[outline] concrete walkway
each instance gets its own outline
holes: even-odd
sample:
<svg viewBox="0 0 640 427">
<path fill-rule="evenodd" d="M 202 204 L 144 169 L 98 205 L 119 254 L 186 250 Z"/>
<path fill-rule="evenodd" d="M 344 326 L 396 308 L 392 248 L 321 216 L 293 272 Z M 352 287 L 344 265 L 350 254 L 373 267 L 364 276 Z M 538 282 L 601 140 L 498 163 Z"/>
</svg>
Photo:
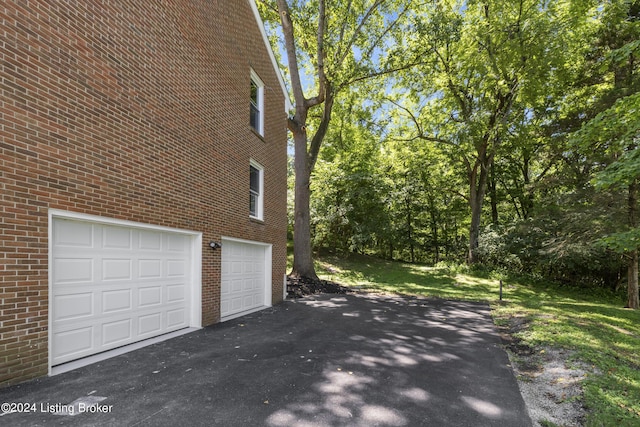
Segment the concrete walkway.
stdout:
<svg viewBox="0 0 640 427">
<path fill-rule="evenodd" d="M 0 414 L 0 425 L 15 426 L 88 425 L 109 426 L 345 426 L 532 426 L 531 422 L 486 304 L 370 295 L 321 295 L 284 303 L 266 310 L 210 327 L 63 374 L 0 390 L 0 402 L 28 404 L 33 412 Z"/>
</svg>

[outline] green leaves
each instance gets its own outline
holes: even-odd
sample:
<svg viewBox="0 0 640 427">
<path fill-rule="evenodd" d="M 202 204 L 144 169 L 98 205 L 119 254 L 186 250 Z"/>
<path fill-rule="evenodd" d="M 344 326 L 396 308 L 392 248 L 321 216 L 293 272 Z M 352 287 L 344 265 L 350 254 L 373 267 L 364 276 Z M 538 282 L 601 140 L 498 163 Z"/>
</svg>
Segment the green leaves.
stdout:
<svg viewBox="0 0 640 427">
<path fill-rule="evenodd" d="M 606 167 L 605 170 L 595 175 L 593 181 L 596 188 L 603 189 L 607 189 L 615 187 L 627 187 L 640 177 L 640 149 L 634 147 L 632 150 L 624 152 L 617 161 Z"/>
<path fill-rule="evenodd" d="M 640 151 L 638 147 L 640 143 L 640 92 L 617 100 L 614 105 L 600 113 L 586 124 L 572 136 L 571 141 L 574 146 L 578 146 L 585 150 L 591 150 L 609 153 L 613 161 L 603 170 L 595 175 L 593 181 L 598 188 L 605 189 L 616 187 L 626 186 L 640 177 Z"/>
<path fill-rule="evenodd" d="M 634 228 L 630 230 L 611 234 L 601 239 L 600 244 L 617 253 L 626 253 L 637 249 L 640 245 L 640 228 Z"/>
</svg>

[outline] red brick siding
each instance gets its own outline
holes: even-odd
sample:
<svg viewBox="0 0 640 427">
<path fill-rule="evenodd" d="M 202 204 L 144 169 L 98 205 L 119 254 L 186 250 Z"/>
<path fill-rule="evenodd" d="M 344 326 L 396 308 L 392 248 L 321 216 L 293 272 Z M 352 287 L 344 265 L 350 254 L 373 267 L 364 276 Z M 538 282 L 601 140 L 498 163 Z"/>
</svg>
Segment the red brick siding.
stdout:
<svg viewBox="0 0 640 427">
<path fill-rule="evenodd" d="M 220 293 L 220 253 L 207 247 L 210 240 L 220 241 L 221 235 L 273 243 L 273 303 L 281 301 L 286 259 L 286 126 L 284 98 L 248 1 L 162 0 L 91 0 L 64 2 L 8 0 L 0 8 L 0 223 L 0 385 L 8 385 L 48 373 L 48 208 L 52 208 L 203 232 L 202 289 L 203 325 L 219 321 Z M 265 83 L 265 138 L 258 137 L 249 127 L 249 87 L 251 67 Z M 265 166 L 264 223 L 249 220 L 248 198 L 250 158 Z"/>
</svg>

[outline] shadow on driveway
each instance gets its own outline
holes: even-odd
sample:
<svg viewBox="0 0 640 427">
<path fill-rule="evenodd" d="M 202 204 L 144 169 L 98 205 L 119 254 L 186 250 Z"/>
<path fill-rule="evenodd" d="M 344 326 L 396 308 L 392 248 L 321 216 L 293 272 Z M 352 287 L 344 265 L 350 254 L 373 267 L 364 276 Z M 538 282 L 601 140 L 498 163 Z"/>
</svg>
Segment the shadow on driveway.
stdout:
<svg viewBox="0 0 640 427">
<path fill-rule="evenodd" d="M 23 426 L 78 425 L 157 426 L 161 425 L 284 426 L 532 426 L 531 421 L 485 303 L 366 295 L 321 295 L 284 303 L 266 310 L 210 327 L 57 376 L 40 379 L 0 390 L 0 402 L 28 403 L 35 412 L 0 414 L 0 425 Z M 86 413 L 86 408 L 103 411 Z"/>
</svg>

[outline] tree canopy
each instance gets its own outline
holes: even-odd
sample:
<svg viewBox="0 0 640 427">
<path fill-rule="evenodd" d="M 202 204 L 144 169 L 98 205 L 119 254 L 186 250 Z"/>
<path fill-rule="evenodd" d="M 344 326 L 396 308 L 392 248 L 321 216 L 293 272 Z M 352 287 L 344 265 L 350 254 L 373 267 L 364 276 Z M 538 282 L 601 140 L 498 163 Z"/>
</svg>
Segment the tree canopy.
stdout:
<svg viewBox="0 0 640 427">
<path fill-rule="evenodd" d="M 284 49 L 296 106 L 289 123 L 295 143 L 296 196 L 294 250 L 303 262 L 294 264 L 294 274 L 313 276 L 311 249 L 344 252 L 360 252 L 391 259 L 429 263 L 464 261 L 536 274 L 564 282 L 617 289 L 627 282 L 628 305 L 637 309 L 639 225 L 637 221 L 637 195 L 640 172 L 640 80 L 638 72 L 640 41 L 640 0 L 434 0 L 416 1 L 352 0 L 264 1 L 261 10 Z"/>
</svg>

